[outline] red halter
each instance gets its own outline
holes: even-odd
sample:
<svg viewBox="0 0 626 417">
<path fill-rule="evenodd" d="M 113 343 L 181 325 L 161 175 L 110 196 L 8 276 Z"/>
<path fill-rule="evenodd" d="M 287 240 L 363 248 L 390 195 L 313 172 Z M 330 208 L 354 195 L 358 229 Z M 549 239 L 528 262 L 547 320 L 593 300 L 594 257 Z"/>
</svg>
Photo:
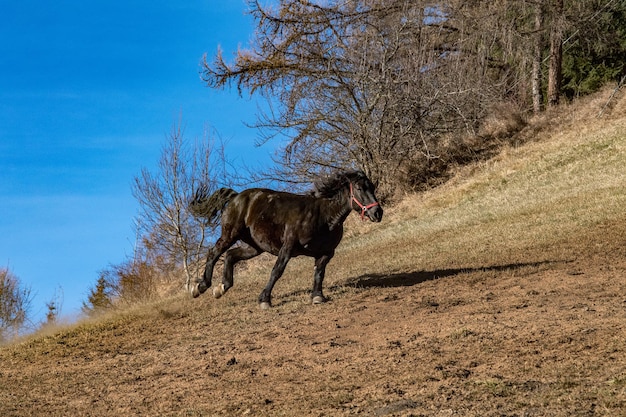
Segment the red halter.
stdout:
<svg viewBox="0 0 626 417">
<path fill-rule="evenodd" d="M 380 204 L 376 201 L 367 205 L 362 204 L 354 195 L 353 190 L 353 186 L 351 182 L 350 183 L 350 187 L 351 201 L 355 202 L 361 210 L 361 218 L 363 221 L 367 210 L 371 208 L 379 205 Z"/>
</svg>

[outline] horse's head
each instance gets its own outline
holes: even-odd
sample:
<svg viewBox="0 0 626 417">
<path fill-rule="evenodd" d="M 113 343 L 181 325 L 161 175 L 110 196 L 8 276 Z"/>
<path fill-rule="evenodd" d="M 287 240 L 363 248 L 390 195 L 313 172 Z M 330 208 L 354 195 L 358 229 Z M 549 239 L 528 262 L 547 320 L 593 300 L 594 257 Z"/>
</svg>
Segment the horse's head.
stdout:
<svg viewBox="0 0 626 417">
<path fill-rule="evenodd" d="M 359 213 L 363 220 L 366 215 L 372 222 L 381 222 L 383 215 L 383 210 L 378 201 L 375 194 L 375 186 L 363 172 L 358 171 L 348 176 L 349 181 L 351 204 L 352 208 Z"/>
</svg>

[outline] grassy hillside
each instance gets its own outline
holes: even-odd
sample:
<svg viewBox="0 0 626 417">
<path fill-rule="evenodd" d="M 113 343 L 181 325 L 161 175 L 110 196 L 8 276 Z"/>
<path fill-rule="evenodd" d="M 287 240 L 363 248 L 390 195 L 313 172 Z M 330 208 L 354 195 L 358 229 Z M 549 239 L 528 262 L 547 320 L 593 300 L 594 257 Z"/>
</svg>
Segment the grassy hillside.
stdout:
<svg viewBox="0 0 626 417">
<path fill-rule="evenodd" d="M 347 235 L 327 271 L 326 292 L 331 302 L 317 307 L 307 303 L 312 279 L 312 260 L 302 258 L 292 261 L 274 291 L 274 308 L 265 312 L 256 307 L 256 298 L 266 281 L 273 261 L 269 256 L 239 269 L 234 287 L 223 299 L 179 297 L 140 307 L 0 348 L 0 415 L 153 415 L 210 416 L 214 415 L 515 416 L 563 416 L 626 415 L 626 103 L 623 99 L 600 119 L 595 117 L 609 93 L 535 120 L 524 134 L 529 141 L 519 146 L 511 146 L 495 159 L 460 170 L 451 182 L 427 193 L 408 196 L 398 206 L 387 208 L 382 224 L 363 223 L 354 215 L 347 221 Z"/>
</svg>

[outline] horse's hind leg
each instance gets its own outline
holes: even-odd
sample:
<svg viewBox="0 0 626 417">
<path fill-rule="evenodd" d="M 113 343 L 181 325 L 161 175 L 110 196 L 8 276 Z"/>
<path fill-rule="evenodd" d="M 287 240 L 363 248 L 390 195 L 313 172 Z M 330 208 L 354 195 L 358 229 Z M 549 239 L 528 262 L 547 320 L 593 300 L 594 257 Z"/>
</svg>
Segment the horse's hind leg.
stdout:
<svg viewBox="0 0 626 417">
<path fill-rule="evenodd" d="M 288 243 L 284 243 L 283 246 L 279 252 L 276 262 L 272 270 L 269 281 L 265 288 L 262 291 L 259 297 L 259 306 L 263 309 L 268 309 L 271 305 L 271 292 L 276 282 L 283 274 L 291 255 L 291 249 L 293 245 Z"/>
<path fill-rule="evenodd" d="M 252 246 L 244 244 L 242 246 L 230 249 L 226 253 L 224 261 L 224 270 L 222 284 L 213 288 L 213 295 L 217 298 L 221 297 L 228 289 L 232 287 L 234 283 L 233 276 L 234 267 L 237 262 L 253 258 L 262 253 L 262 251 Z"/>
<path fill-rule="evenodd" d="M 324 255 L 320 257 L 315 259 L 315 268 L 313 288 L 311 295 L 311 300 L 313 304 L 320 304 L 326 302 L 327 300 L 323 294 L 322 287 L 325 274 L 325 270 L 328 263 L 334 254 L 329 255 Z"/>
</svg>

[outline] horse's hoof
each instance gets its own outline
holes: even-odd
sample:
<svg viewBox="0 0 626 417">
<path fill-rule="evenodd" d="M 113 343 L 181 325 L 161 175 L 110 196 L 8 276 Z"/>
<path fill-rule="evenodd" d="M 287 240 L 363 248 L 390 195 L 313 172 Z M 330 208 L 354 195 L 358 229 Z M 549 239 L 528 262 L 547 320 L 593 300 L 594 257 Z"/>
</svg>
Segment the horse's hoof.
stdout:
<svg viewBox="0 0 626 417">
<path fill-rule="evenodd" d="M 270 309 L 271 307 L 271 303 L 269 302 L 260 302 L 259 305 L 260 309 L 265 310 Z"/>
<path fill-rule="evenodd" d="M 199 297 L 200 294 L 198 290 L 198 285 L 197 283 L 191 285 L 189 290 L 192 297 L 195 298 Z"/>
<path fill-rule="evenodd" d="M 322 304 L 324 303 L 328 300 L 323 296 L 313 296 L 311 300 L 313 305 Z"/>
<path fill-rule="evenodd" d="M 223 283 L 215 287 L 214 287 L 212 291 L 214 298 L 218 299 L 224 295 L 225 293 L 225 287 Z"/>
<path fill-rule="evenodd" d="M 190 291 L 193 298 L 196 298 L 206 291 L 207 288 L 206 285 L 202 282 L 198 283 L 197 283 L 191 287 L 191 291 Z"/>
</svg>

